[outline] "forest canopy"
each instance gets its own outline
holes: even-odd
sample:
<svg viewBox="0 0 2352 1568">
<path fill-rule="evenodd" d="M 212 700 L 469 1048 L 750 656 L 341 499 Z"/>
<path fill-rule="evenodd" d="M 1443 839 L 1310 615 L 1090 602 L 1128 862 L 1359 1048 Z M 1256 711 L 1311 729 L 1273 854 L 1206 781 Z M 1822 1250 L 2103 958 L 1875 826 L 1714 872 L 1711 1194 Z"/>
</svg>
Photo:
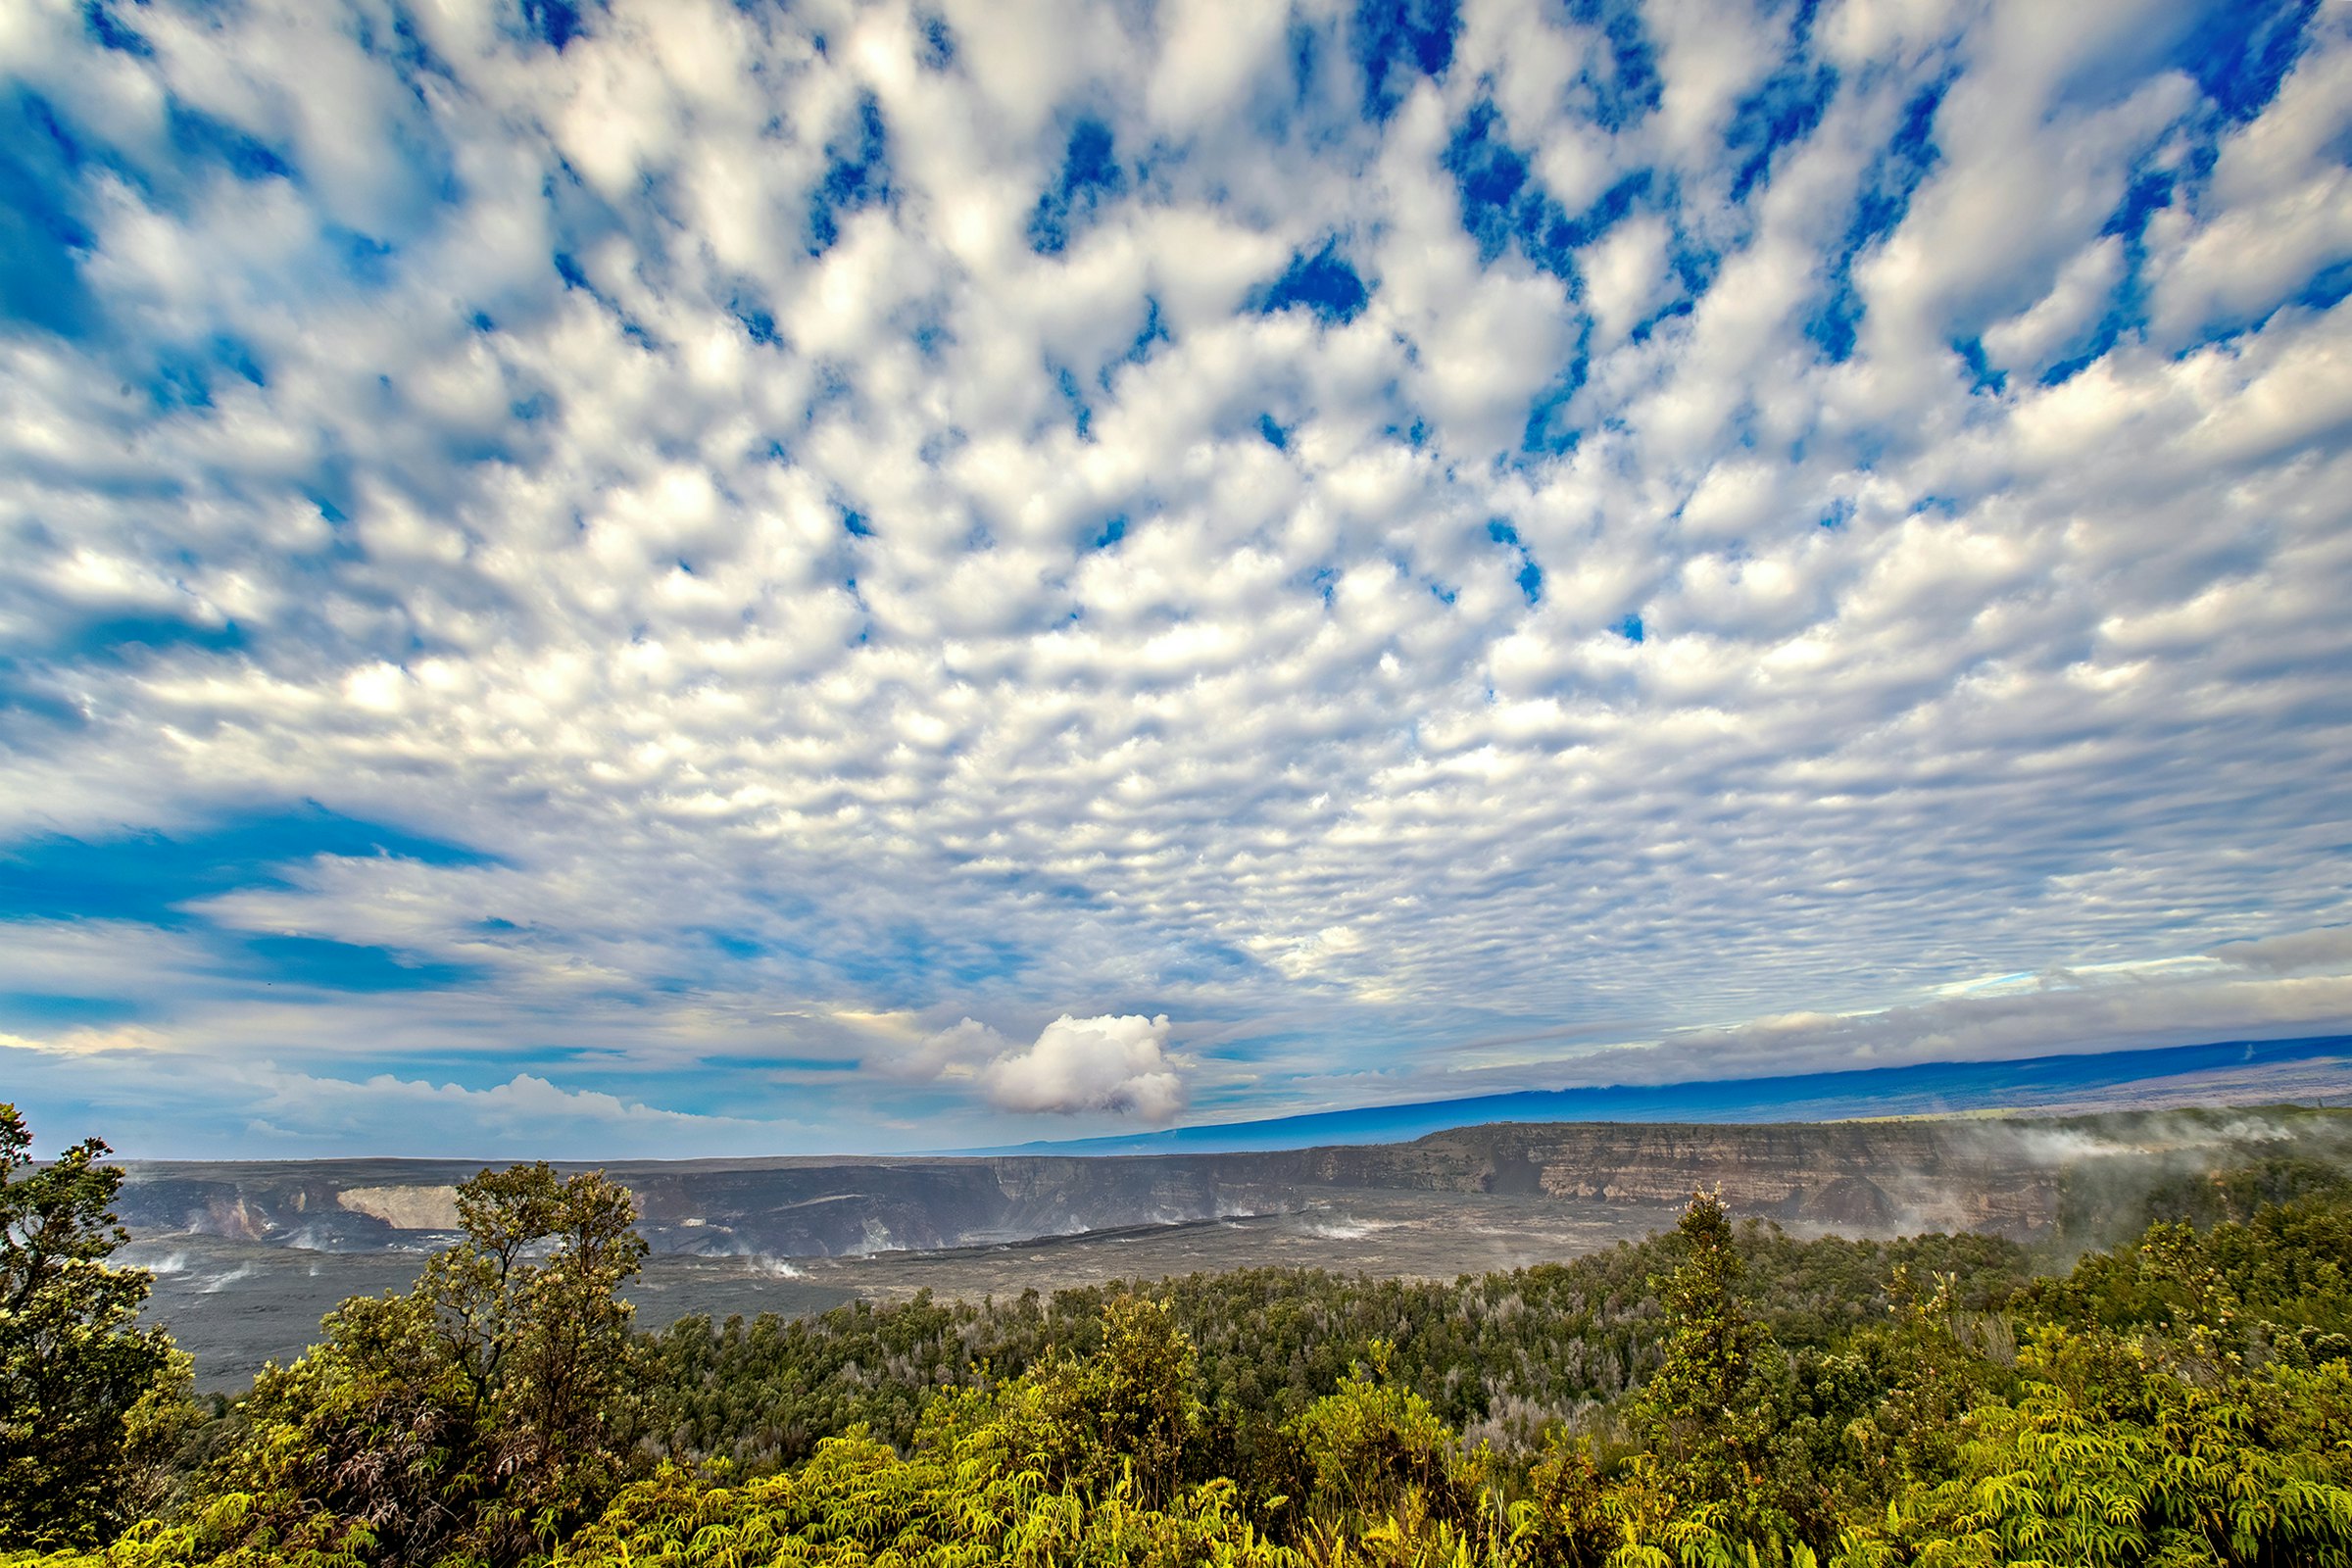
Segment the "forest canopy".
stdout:
<svg viewBox="0 0 2352 1568">
<path fill-rule="evenodd" d="M 1695 1194 L 1674 1231 L 1565 1263 L 1431 1283 L 1262 1268 L 1001 1300 L 849 1305 L 806 1319 L 684 1319 L 657 1335 L 635 1332 L 622 1292 L 644 1255 L 625 1188 L 534 1165 L 482 1173 L 459 1191 L 465 1240 L 429 1261 L 411 1291 L 344 1302 L 305 1356 L 266 1372 L 244 1399 L 198 1402 L 166 1337 L 135 1322 L 145 1277 L 110 1263 L 117 1172 L 95 1140 L 37 1169 L 13 1109 L 5 1127 L 6 1289 L 0 1563 L 60 1568 L 194 1564 L 398 1565 L 889 1563 L 1425 1564 L 1658 1568 L 1676 1564 L 2352 1564 L 2352 1178 L 2293 1157 L 2170 1185 L 2149 1197 L 2137 1240 L 2064 1262 L 1984 1235 L 1798 1240 Z"/>
</svg>

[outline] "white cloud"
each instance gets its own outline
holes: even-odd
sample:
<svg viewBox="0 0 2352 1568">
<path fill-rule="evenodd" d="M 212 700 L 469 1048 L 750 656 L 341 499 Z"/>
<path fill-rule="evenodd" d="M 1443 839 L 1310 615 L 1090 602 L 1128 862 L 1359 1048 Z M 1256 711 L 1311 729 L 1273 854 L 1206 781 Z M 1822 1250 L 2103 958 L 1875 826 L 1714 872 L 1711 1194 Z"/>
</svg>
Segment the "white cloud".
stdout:
<svg viewBox="0 0 2352 1568">
<path fill-rule="evenodd" d="M 124 9 L 149 54 L 101 49 L 73 5 L 12 13 L 6 72 L 105 157 L 54 177 L 89 243 L 70 260 L 89 324 L 0 329 L 0 836 L 190 834 L 304 801 L 487 856 L 264 855 L 137 909 L 26 907 L 8 988 L 126 1013 L 120 1038 L 204 1061 L 297 1060 L 351 1081 L 465 1058 L 475 1085 L 611 1069 L 594 1090 L 658 1108 L 686 1071 L 722 1075 L 748 1119 L 823 1114 L 849 1142 L 975 1144 L 1029 1109 L 1152 1118 L 1418 1092 L 1446 1043 L 1534 1031 L 1634 1041 L 1731 1019 L 1885 1014 L 1975 975 L 2150 961 L 2340 923 L 2351 478 L 2343 305 L 2290 303 L 2340 255 L 2343 26 L 2330 11 L 2272 104 L 2234 125 L 2144 48 L 2146 12 L 1843 5 L 1815 28 L 1841 84 L 1741 202 L 1724 127 L 1773 65 L 1746 21 L 1660 41 L 1660 108 L 1592 112 L 1621 70 L 1608 36 L 1510 3 L 1467 6 L 1453 70 L 1369 123 L 1344 17 L 1200 11 L 949 7 L 943 60 L 913 8 L 788 16 L 623 0 L 561 53 L 465 7 L 418 15 L 432 69 L 366 48 L 356 8 Z M 1448 149 L 1486 93 L 1550 207 L 1513 210 L 1482 266 Z M 1106 127 L 1125 189 L 1039 255 L 1029 226 L 1082 115 Z M 1250 293 L 1333 241 L 1373 289 L 1353 323 L 1249 312 Z M 872 98 L 888 165 L 820 248 L 811 206 Z M 270 970 L 286 935 L 381 950 L 373 994 Z M 1537 228 L 1647 169 L 1628 215 L 1540 267 Z M 1881 188 L 1906 111 L 1949 77 L 1917 191 Z M 2057 992 L 2026 998 L 1990 1050 L 2076 1027 Z M 1559 454 L 1524 448 L 1532 402 L 1579 375 Z M 2110 231 L 2133 180 L 2179 178 L 2139 244 Z M 2116 307 L 2115 343 L 2060 385 L 2030 385 Z M 1839 361 L 1816 318 L 1850 274 L 1855 352 Z M 1036 1036 L 1043 1010 L 1078 997 L 1123 1023 Z M 8 1021 L 22 1038 L 87 1043 L 71 1011 Z M 2210 994 L 2269 1018 L 2277 998 L 2236 969 Z M 2011 386 L 1979 389 L 1954 344 L 1978 335 Z M 1159 1014 L 1221 1047 L 1172 1066 Z"/>
<path fill-rule="evenodd" d="M 2223 945 L 2210 955 L 2222 962 L 2270 973 L 2338 975 L 2352 973 L 2352 926 L 2336 926 Z"/>
<path fill-rule="evenodd" d="M 2006 985 L 1868 1012 L 1831 1016 L 1804 1012 L 1765 1018 L 1670 1041 L 1653 1054 L 1624 1057 L 1647 1081 L 1666 1081 L 1703 1061 L 1712 1076 L 1764 1076 L 1811 1067 L 1863 1067 L 1926 1061 L 1991 1059 L 2202 1042 L 2235 1037 L 2276 1038 L 2337 1033 L 2352 1025 L 2352 973 L 2339 964 L 2333 972 L 2276 982 L 2214 972 L 2214 966 L 2152 963 L 2038 974 Z"/>
<path fill-rule="evenodd" d="M 948 1028 L 884 1045 L 866 1059 L 868 1069 L 899 1081 L 976 1081 L 991 1106 L 1016 1115 L 1101 1115 L 1165 1125 L 1184 1108 L 1189 1098 L 1179 1058 L 1168 1050 L 1169 1021 L 1166 1016 L 1111 1015 L 1078 1018 L 1065 1013 L 1044 1027 L 1033 1043 L 1022 1047 L 990 1026 L 966 1016 Z"/>
<path fill-rule="evenodd" d="M 1167 1016 L 1103 1016 L 1076 1019 L 1065 1013 L 1046 1027 L 1031 1047 L 996 1056 L 980 1074 L 991 1103 L 1016 1113 L 1109 1112 L 1158 1126 L 1170 1122 L 1186 1105 L 1186 1088 L 1165 1049 L 1168 1032 Z"/>
<path fill-rule="evenodd" d="M 2042 368 L 2094 322 L 2120 277 L 2124 262 L 2121 239 L 2110 235 L 2092 243 L 2065 266 L 2051 291 L 2028 310 L 1984 332 L 1984 342 L 1989 358 L 1998 366 L 2026 371 Z"/>
<path fill-rule="evenodd" d="M 1586 253 L 1587 301 L 1599 334 L 1596 349 L 1615 347 L 1673 285 L 1665 252 L 1671 234 L 1664 220 L 1653 217 L 1641 217 L 1619 224 Z"/>
<path fill-rule="evenodd" d="M 888 1077 L 927 1082 L 945 1077 L 966 1079 L 973 1077 L 981 1065 L 1012 1049 L 996 1030 L 967 1016 L 950 1027 L 925 1034 L 911 1042 L 894 1042 L 866 1060 L 865 1066 Z"/>
<path fill-rule="evenodd" d="M 2237 325 L 2267 313 L 2293 297 L 2318 270 L 2352 256 L 2352 173 L 2322 150 L 2352 129 L 2352 30 L 2339 13 L 2327 20 L 2266 112 L 2222 142 L 2198 215 L 2170 215 L 2156 225 L 2154 326 L 2168 342 L 2180 343 L 2201 327 Z"/>
</svg>

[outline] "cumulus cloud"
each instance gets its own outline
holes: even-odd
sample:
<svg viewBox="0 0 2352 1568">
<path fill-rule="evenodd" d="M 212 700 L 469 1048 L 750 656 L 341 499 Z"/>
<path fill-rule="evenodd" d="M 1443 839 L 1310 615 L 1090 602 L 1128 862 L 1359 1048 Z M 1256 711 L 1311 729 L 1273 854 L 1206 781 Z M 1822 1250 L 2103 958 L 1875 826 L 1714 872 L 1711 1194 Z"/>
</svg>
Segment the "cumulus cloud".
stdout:
<svg viewBox="0 0 2352 1568">
<path fill-rule="evenodd" d="M 992 1027 L 967 1017 L 945 1029 L 930 1032 L 909 1043 L 893 1045 L 866 1058 L 866 1067 L 887 1077 L 912 1081 L 928 1081 L 943 1078 L 971 1079 L 983 1064 L 1010 1051 L 1009 1043 Z"/>
<path fill-rule="evenodd" d="M 908 1081 L 975 1081 L 992 1106 L 1010 1113 L 1066 1116 L 1094 1113 L 1164 1125 L 1184 1109 L 1189 1099 L 1178 1057 L 1168 1050 L 1169 1022 L 1167 1016 L 1111 1015 L 1078 1018 L 1065 1013 L 1045 1026 L 1033 1043 L 1022 1047 L 990 1026 L 968 1018 L 911 1041 L 887 1047 L 866 1059 L 867 1068 L 886 1077 Z"/>
<path fill-rule="evenodd" d="M 2112 973 L 2211 954 L 2198 1027 L 2325 1014 L 2293 933 L 2343 925 L 2352 408 L 2342 141 L 2352 32 L 2340 8 L 1761 6 L 1699 28 L 1654 6 L 1599 23 L 1516 0 L 1431 7 L 1165 8 L 650 4 L 542 8 L 24 3 L 8 16 L 0 349 L 0 1026 L 53 1065 L 137 1049 L 138 1070 L 43 1079 L 133 1104 L 153 1060 L 299 1062 L 337 1082 L 545 1083 L 680 1114 L 822 1121 L 841 1144 L 966 1146 L 1034 1130 L 1024 1115 L 1235 1114 L 1445 1091 L 1486 1039 L 1656 1042 L 1678 1073 L 1746 1064 L 1753 1020 L 1822 1017 L 1818 1055 L 2135 1038 L 2103 984 L 1951 1002 L 1977 976 Z M 1542 1081 L 1560 1066 L 1516 1051 L 1475 1069 Z M 1131 1026 L 1181 1018 L 1189 1066 Z M 1015 1044 L 1061 1005 L 1102 1018 Z"/>
<path fill-rule="evenodd" d="M 1001 1109 L 1020 1113 L 1050 1112 L 1063 1115 L 1094 1111 L 1130 1116 L 1152 1126 L 1172 1121 L 1186 1104 L 1185 1087 L 1166 1050 L 1168 1017 L 1103 1016 L 1076 1019 L 1065 1013 L 1046 1027 L 1031 1047 L 998 1055 L 980 1074 L 991 1102 Z"/>
</svg>

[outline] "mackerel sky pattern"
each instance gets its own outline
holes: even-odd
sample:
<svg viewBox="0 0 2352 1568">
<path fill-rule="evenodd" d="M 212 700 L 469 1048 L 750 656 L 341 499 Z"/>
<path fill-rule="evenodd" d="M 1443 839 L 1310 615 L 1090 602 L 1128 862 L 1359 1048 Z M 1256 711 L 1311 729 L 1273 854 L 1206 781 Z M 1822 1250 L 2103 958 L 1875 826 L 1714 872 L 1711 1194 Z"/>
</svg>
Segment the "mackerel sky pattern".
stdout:
<svg viewBox="0 0 2352 1568">
<path fill-rule="evenodd" d="M 843 4 L 19 1 L 0 31 L 0 1076 L 46 1136 L 102 1131 L 131 1152 L 696 1153 L 957 1146 L 1493 1091 L 2324 1032 L 2352 1024 L 2352 11 L 2321 4 L 1556 3 Z"/>
</svg>

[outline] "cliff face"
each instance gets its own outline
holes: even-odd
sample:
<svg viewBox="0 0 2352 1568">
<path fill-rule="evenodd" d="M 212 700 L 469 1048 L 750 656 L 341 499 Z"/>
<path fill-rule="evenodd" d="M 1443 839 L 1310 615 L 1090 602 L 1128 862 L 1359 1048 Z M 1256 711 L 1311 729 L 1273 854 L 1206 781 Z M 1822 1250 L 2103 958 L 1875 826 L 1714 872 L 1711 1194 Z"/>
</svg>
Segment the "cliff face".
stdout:
<svg viewBox="0 0 2352 1568">
<path fill-rule="evenodd" d="M 2062 1164 L 2037 1157 L 2027 1141 L 1986 1136 L 1978 1124 L 1848 1123 L 1738 1126 L 1648 1124 L 1508 1125 L 1439 1134 L 1404 1147 L 1327 1151 L 1329 1179 L 1338 1184 L 1531 1194 L 1612 1202 L 1678 1205 L 1699 1188 L 1717 1189 L 1736 1213 L 1878 1231 L 1976 1229 L 2022 1237 L 2041 1233 L 2056 1222 Z"/>
<path fill-rule="evenodd" d="M 606 1167 L 638 1194 L 644 1233 L 656 1252 L 816 1256 L 973 1246 L 1125 1227 L 1294 1210 L 1351 1189 L 1509 1195 L 1656 1206 L 1678 1204 L 1699 1188 L 1718 1189 L 1735 1213 L 1874 1233 L 1973 1228 L 2027 1239 L 2052 1228 L 2069 1171 L 2175 1170 L 2226 1162 L 2287 1136 L 2271 1127 L 2112 1116 L 2064 1122 L 2010 1121 L 1719 1125 L 1568 1123 L 1487 1126 L 1436 1134 L 1413 1143 L 1252 1153 L 1109 1157 L 1028 1155 L 974 1158 L 625 1163 Z M 142 1234 L 192 1232 L 341 1252 L 438 1247 L 455 1220 L 450 1189 L 479 1167 L 447 1160 L 131 1165 L 119 1210 Z M 2332 1120 L 2311 1125 L 2339 1143 L 2345 1127 Z"/>
<path fill-rule="evenodd" d="M 605 1167 L 633 1190 L 640 1205 L 640 1229 L 655 1251 L 710 1255 L 826 1256 L 983 1245 L 1105 1229 L 1284 1211 L 1301 1206 L 1299 1184 L 1287 1171 L 1265 1169 L 1264 1156 L 1107 1159 L 1024 1156 L 981 1159 L 718 1164 L 628 1163 Z M 338 1251 L 436 1247 L 455 1227 L 452 1186 L 479 1169 L 446 1162 L 369 1160 L 265 1164 L 132 1164 L 117 1210 L 138 1234 L 192 1233 Z"/>
</svg>

